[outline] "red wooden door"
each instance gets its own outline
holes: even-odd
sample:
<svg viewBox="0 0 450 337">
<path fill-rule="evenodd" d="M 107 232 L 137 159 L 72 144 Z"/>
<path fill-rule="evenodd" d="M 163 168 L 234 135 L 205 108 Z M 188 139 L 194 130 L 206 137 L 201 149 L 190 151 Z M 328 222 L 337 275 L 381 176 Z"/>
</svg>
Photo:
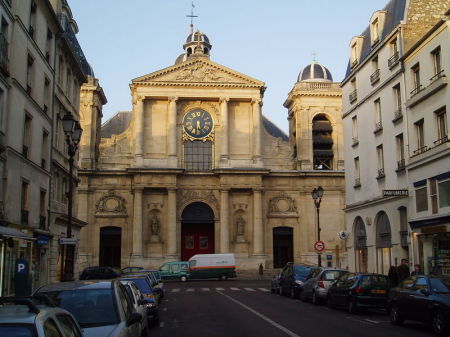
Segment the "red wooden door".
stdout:
<svg viewBox="0 0 450 337">
<path fill-rule="evenodd" d="M 204 224 L 182 224 L 181 243 L 181 253 L 182 261 L 186 261 L 192 256 L 196 254 L 209 254 L 214 253 L 214 228 L 213 224 L 202 223 Z"/>
</svg>

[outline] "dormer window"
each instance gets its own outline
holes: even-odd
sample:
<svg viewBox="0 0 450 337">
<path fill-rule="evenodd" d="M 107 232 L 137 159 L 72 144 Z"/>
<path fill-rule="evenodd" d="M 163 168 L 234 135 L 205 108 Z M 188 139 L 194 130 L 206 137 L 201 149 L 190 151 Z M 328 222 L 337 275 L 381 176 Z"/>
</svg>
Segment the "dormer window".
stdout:
<svg viewBox="0 0 450 337">
<path fill-rule="evenodd" d="M 357 36 L 353 37 L 350 43 L 350 67 L 353 68 L 357 65 L 361 56 L 362 46 L 363 40 L 363 36 Z"/>
<path fill-rule="evenodd" d="M 379 32 L 379 24 L 378 19 L 374 19 L 376 20 L 371 24 L 371 44 L 372 46 L 378 43 L 380 39 Z"/>
<path fill-rule="evenodd" d="M 386 11 L 376 11 L 372 16 L 372 17 L 370 21 L 370 28 L 371 46 L 374 47 L 381 39 L 381 35 L 384 25 L 385 18 L 386 14 Z"/>
</svg>

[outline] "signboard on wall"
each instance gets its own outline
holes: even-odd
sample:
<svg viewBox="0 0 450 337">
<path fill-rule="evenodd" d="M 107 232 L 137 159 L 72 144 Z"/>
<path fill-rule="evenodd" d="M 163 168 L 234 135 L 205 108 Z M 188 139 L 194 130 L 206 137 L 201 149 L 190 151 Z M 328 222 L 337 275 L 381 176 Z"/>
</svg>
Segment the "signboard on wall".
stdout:
<svg viewBox="0 0 450 337">
<path fill-rule="evenodd" d="M 401 189 L 399 190 L 383 190 L 383 196 L 388 197 L 397 196 L 401 197 L 410 195 L 407 189 Z"/>
</svg>

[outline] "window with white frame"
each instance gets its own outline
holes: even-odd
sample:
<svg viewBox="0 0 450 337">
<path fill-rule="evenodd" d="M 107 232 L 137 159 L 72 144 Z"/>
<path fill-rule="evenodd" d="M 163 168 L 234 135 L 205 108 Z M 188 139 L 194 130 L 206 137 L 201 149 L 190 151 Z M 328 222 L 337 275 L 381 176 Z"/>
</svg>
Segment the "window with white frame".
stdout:
<svg viewBox="0 0 450 337">
<path fill-rule="evenodd" d="M 352 117 L 352 143 L 354 144 L 358 143 L 358 125 L 357 116 L 353 116 L 355 117 Z"/>
<path fill-rule="evenodd" d="M 381 130 L 382 128 L 381 106 L 381 102 L 380 99 L 378 99 L 374 101 L 375 115 L 375 131 Z"/>
<path fill-rule="evenodd" d="M 414 154 L 419 154 L 425 151 L 424 129 L 424 119 L 422 119 L 414 123 L 416 136 L 416 144 L 417 148 L 414 152 Z"/>
<path fill-rule="evenodd" d="M 420 64 L 418 63 L 411 68 L 412 74 L 412 81 L 413 89 L 411 93 L 411 95 L 413 95 L 417 93 L 421 90 L 420 71 Z"/>
<path fill-rule="evenodd" d="M 438 139 L 435 142 L 436 145 L 440 145 L 439 144 L 447 141 L 448 140 L 447 129 L 447 124 L 446 107 L 444 107 L 434 112 L 435 113 L 437 130 L 437 135 Z"/>
<path fill-rule="evenodd" d="M 432 51 L 431 54 L 433 60 L 433 64 L 434 76 L 431 78 L 431 82 L 432 81 L 440 77 L 441 77 L 442 73 L 441 58 L 441 50 L 440 46 L 439 46 Z"/>
<path fill-rule="evenodd" d="M 354 172 L 355 182 L 355 186 L 359 186 L 360 184 L 360 164 L 359 157 L 355 157 L 354 160 L 354 166 L 355 174 Z"/>
<path fill-rule="evenodd" d="M 439 205 L 439 208 L 449 207 L 450 205 L 450 179 L 445 179 L 447 180 L 440 180 L 438 183 Z"/>
<path fill-rule="evenodd" d="M 397 112 L 401 112 L 402 108 L 402 100 L 401 95 L 400 84 L 398 84 L 393 87 L 393 94 L 395 110 Z"/>
<path fill-rule="evenodd" d="M 405 166 L 404 146 L 404 139 L 403 134 L 400 134 L 396 136 L 397 160 L 398 165 L 398 169 L 403 169 Z"/>
<path fill-rule="evenodd" d="M 380 32 L 379 25 L 379 21 L 377 17 L 372 23 L 371 26 L 371 39 L 372 43 L 371 44 L 373 45 L 379 42 L 380 38 L 379 34 Z"/>
<path fill-rule="evenodd" d="M 24 157 L 29 158 L 30 155 L 31 137 L 32 117 L 29 114 L 25 112 L 24 122 L 23 133 L 23 142 L 22 153 Z"/>
<path fill-rule="evenodd" d="M 384 155 L 383 146 L 382 144 L 378 146 L 377 146 L 376 150 L 377 154 L 377 165 L 378 170 L 377 177 L 382 177 L 385 175 L 384 168 Z"/>
<path fill-rule="evenodd" d="M 427 188 L 426 184 L 419 187 L 416 187 L 415 191 L 416 203 L 416 212 L 420 212 L 427 211 L 428 209 L 427 189 Z"/>
<path fill-rule="evenodd" d="M 50 63 L 52 49 L 53 43 L 52 44 L 53 38 L 53 34 L 49 27 L 48 29 L 47 27 L 47 35 L 45 47 L 45 57 L 47 61 L 48 62 Z"/>
<path fill-rule="evenodd" d="M 34 69 L 33 71 L 34 59 L 30 54 L 28 54 L 27 61 L 26 81 L 27 88 L 26 89 L 26 90 L 28 94 L 31 94 L 32 89 L 33 85 Z"/>
<path fill-rule="evenodd" d="M 358 58 L 357 43 L 355 42 L 351 47 L 351 65 L 352 67 L 356 65 L 358 62 Z"/>
</svg>

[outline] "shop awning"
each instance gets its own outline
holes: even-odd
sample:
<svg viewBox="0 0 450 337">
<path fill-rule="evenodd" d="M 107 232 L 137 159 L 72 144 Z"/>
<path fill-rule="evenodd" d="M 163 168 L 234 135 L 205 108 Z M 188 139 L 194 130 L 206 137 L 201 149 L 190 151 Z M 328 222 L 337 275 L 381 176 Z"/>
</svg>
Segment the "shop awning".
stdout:
<svg viewBox="0 0 450 337">
<path fill-rule="evenodd" d="M 35 240 L 35 238 L 28 234 L 22 232 L 15 229 L 3 226 L 0 226 L 0 236 L 7 237 L 17 238 L 29 240 Z"/>
</svg>

